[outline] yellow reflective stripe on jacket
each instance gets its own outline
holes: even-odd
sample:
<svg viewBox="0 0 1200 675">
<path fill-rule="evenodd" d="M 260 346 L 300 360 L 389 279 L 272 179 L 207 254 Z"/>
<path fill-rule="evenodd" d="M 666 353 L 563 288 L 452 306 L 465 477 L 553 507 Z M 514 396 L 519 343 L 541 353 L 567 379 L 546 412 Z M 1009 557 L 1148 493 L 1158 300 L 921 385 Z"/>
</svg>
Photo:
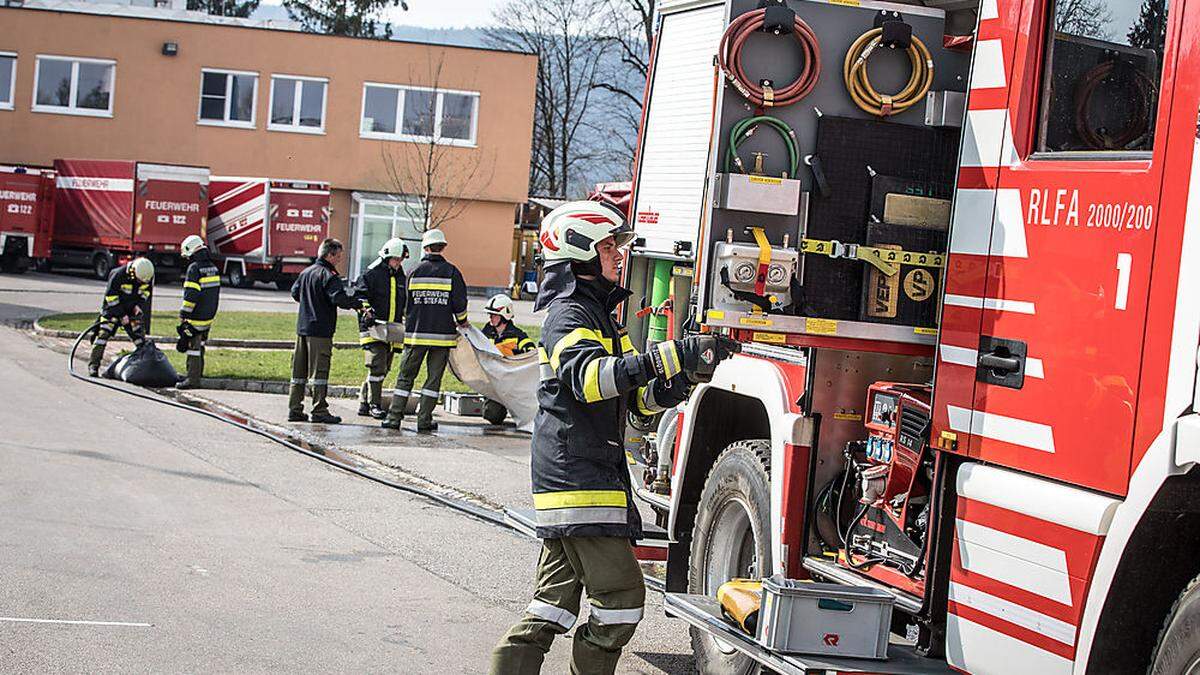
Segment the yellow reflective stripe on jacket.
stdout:
<svg viewBox="0 0 1200 675">
<path fill-rule="evenodd" d="M 585 402 L 590 403 L 596 402 L 602 400 L 600 389 L 599 379 L 600 363 L 602 359 L 596 358 L 589 362 L 585 368 L 584 377 L 584 396 Z"/>
<path fill-rule="evenodd" d="M 517 349 L 524 350 L 530 350 L 534 347 L 534 343 L 531 338 L 525 337 L 526 338 L 521 338 L 516 346 Z"/>
<path fill-rule="evenodd" d="M 396 299 L 397 293 L 396 278 L 392 274 L 389 278 L 390 287 L 389 296 L 389 314 L 387 321 L 392 322 L 396 321 L 395 313 L 396 311 Z"/>
<path fill-rule="evenodd" d="M 459 323 L 466 321 L 467 317 L 467 312 L 463 312 L 455 315 L 456 321 L 461 322 Z"/>
<path fill-rule="evenodd" d="M 535 509 L 542 510 L 578 507 L 627 507 L 627 494 L 622 490 L 574 490 L 570 491 L 539 493 L 533 493 Z"/>
<path fill-rule="evenodd" d="M 648 391 L 652 391 L 648 388 L 652 385 L 648 385 L 637 388 L 635 397 L 637 407 L 641 415 L 648 416 L 653 416 L 661 411 L 650 408 L 646 405 L 645 398 Z"/>
<path fill-rule="evenodd" d="M 457 341 L 456 339 L 434 338 L 405 337 L 404 345 L 423 346 L 454 347 Z"/>
<path fill-rule="evenodd" d="M 189 281 L 185 281 L 183 285 L 185 289 L 186 288 L 191 288 L 198 291 L 202 289 L 198 282 Z"/>
<path fill-rule="evenodd" d="M 627 333 L 622 333 L 620 340 L 620 346 L 622 355 L 634 354 L 638 353 Z"/>
<path fill-rule="evenodd" d="M 550 364 L 557 373 L 561 362 L 561 355 L 564 350 L 584 340 L 595 342 L 605 349 L 606 353 L 611 353 L 609 345 L 612 342 L 601 333 L 590 328 L 580 327 L 573 330 L 558 341 L 551 350 Z"/>
<path fill-rule="evenodd" d="M 538 345 L 537 350 L 539 363 L 544 364 L 549 364 L 550 360 L 546 350 L 544 347 Z"/>
<path fill-rule="evenodd" d="M 656 344 L 653 348 L 657 349 L 661 357 L 665 372 L 665 377 L 669 378 L 673 377 L 681 371 L 680 360 L 675 345 L 675 341 L 664 341 Z"/>
<path fill-rule="evenodd" d="M 113 302 L 117 300 L 119 296 L 117 295 L 105 295 L 104 298 L 106 302 Z"/>
<path fill-rule="evenodd" d="M 428 282 L 412 283 L 408 286 L 409 290 L 424 290 L 447 291 L 451 291 L 452 285 L 450 281 L 443 283 Z"/>
<path fill-rule="evenodd" d="M 188 323 L 192 324 L 193 326 L 200 327 L 207 327 L 211 325 L 214 321 L 214 319 L 204 320 L 196 320 L 188 319 Z"/>
<path fill-rule="evenodd" d="M 195 308 L 196 304 L 195 302 L 184 300 L 182 303 L 183 308 L 190 310 Z"/>
<path fill-rule="evenodd" d="M 200 284 L 220 283 L 220 276 L 213 276 L 202 277 L 198 280 Z"/>
</svg>

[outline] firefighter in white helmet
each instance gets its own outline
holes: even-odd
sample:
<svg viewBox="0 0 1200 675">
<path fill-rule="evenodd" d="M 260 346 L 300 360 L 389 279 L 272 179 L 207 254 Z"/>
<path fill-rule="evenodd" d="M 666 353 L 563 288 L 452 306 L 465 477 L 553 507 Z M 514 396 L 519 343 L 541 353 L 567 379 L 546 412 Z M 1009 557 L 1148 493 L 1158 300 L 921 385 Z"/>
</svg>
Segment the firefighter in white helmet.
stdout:
<svg viewBox="0 0 1200 675">
<path fill-rule="evenodd" d="M 177 384 L 177 388 L 184 389 L 199 387 L 203 373 L 205 344 L 218 309 L 220 289 L 220 272 L 215 264 L 203 239 L 196 235 L 190 235 L 182 241 L 180 248 L 182 256 L 189 261 L 183 285 L 183 294 L 177 329 L 180 338 L 177 348 L 182 347 L 186 357 L 186 376 Z"/>
<path fill-rule="evenodd" d="M 382 407 L 383 383 L 391 369 L 396 355 L 403 351 L 402 339 L 391 340 L 391 332 L 399 338 L 399 328 L 405 312 L 406 294 L 406 281 L 402 264 L 408 256 L 408 250 L 402 238 L 391 238 L 380 248 L 377 259 L 359 276 L 354 288 L 356 297 L 363 302 L 363 311 L 360 315 L 360 343 L 364 353 L 367 376 L 361 387 L 358 414 L 384 420 L 388 412 Z"/>
<path fill-rule="evenodd" d="M 536 348 L 535 344 L 524 331 L 513 323 L 514 315 L 512 298 L 502 293 L 492 296 L 483 308 L 488 317 L 488 323 L 482 329 L 483 335 L 492 340 L 498 351 L 505 356 L 513 356 L 530 352 Z M 507 408 L 498 402 L 490 399 L 484 402 L 482 413 L 483 417 L 492 424 L 501 424 L 507 415 Z"/>
<path fill-rule="evenodd" d="M 135 346 L 140 346 L 145 340 L 146 323 L 150 315 L 152 290 L 155 271 L 153 263 L 147 258 L 139 257 L 112 270 L 109 275 L 98 327 L 93 337 L 93 346 L 88 365 L 89 375 L 97 377 L 107 343 L 115 333 L 119 324 L 123 328 Z"/>
<path fill-rule="evenodd" d="M 433 419 L 433 411 L 440 393 L 441 380 L 448 362 L 450 349 L 457 341 L 457 327 L 467 323 L 467 300 L 465 283 L 459 270 L 442 255 L 448 243 L 441 229 L 432 229 L 425 232 L 422 238 L 423 257 L 408 277 L 404 341 L 405 350 L 387 418 L 380 425 L 385 428 L 399 430 L 410 395 L 418 393 L 417 432 L 432 432 L 438 428 Z M 428 371 L 421 389 L 414 392 L 414 384 L 423 362 Z"/>
<path fill-rule="evenodd" d="M 641 572 L 630 542 L 643 536 L 640 518 L 632 499 L 631 482 L 622 445 L 627 408 L 649 417 L 686 399 L 691 384 L 710 379 L 717 363 L 737 350 L 737 343 L 708 334 L 659 343 L 645 355 L 638 353 L 612 311 L 631 294 L 619 284 L 624 248 L 634 236 L 621 214 L 601 203 L 585 201 L 565 203 L 543 218 L 540 236 L 546 270 L 534 310 L 548 308 L 538 349 L 541 372 L 531 456 L 532 492 L 537 518 L 537 536 L 543 540 L 534 597 L 521 620 L 511 628 L 492 653 L 491 674 L 537 673 L 555 637 L 575 627 L 584 590 L 591 606 L 587 623 L 575 630 L 571 669 L 572 673 L 611 673 L 642 616 L 645 590 Z"/>
</svg>

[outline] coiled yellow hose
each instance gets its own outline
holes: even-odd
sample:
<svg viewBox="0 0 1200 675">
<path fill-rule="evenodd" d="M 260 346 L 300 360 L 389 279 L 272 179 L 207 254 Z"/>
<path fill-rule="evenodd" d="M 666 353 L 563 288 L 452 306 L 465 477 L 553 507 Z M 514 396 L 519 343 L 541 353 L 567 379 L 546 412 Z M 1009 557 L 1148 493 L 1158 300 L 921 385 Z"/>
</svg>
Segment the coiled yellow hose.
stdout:
<svg viewBox="0 0 1200 675">
<path fill-rule="evenodd" d="M 912 70 L 908 83 L 896 94 L 881 94 L 872 86 L 867 71 L 868 60 L 872 53 L 882 46 L 882 28 L 875 28 L 864 33 L 855 41 L 847 52 L 844 63 L 843 74 L 845 85 L 851 98 L 859 108 L 870 114 L 885 117 L 903 112 L 924 99 L 933 82 L 934 62 L 928 49 L 920 39 L 913 35 L 907 50 Z"/>
</svg>

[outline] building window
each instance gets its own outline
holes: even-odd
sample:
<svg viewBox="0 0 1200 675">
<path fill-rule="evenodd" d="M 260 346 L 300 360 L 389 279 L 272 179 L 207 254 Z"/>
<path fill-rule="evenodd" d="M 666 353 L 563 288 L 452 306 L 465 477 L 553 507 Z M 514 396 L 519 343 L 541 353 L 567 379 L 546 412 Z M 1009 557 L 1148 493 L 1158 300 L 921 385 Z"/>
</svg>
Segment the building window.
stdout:
<svg viewBox="0 0 1200 675">
<path fill-rule="evenodd" d="M 268 129 L 275 130 L 308 133 L 323 133 L 326 104 L 326 93 L 327 79 L 293 76 L 272 76 L 271 83 L 270 119 Z"/>
<path fill-rule="evenodd" d="M 201 74 L 201 94 L 198 120 L 200 124 L 205 124 L 253 128 L 255 123 L 255 103 L 257 96 L 258 74 L 250 72 L 224 71 L 204 69 Z"/>
<path fill-rule="evenodd" d="M 349 276 L 354 279 L 372 263 L 383 244 L 391 238 L 398 237 L 405 241 L 410 255 L 404 262 L 405 273 L 410 272 L 420 261 L 420 242 L 424 231 L 421 204 L 418 198 L 395 194 L 354 192 L 353 197 L 353 207 L 351 211 L 351 238 L 352 244 Z"/>
<path fill-rule="evenodd" d="M 469 146 L 476 145 L 477 118 L 479 93 L 440 90 L 384 84 L 367 83 L 364 87 L 360 135 L 364 138 L 421 142 L 432 140 L 441 143 Z"/>
<path fill-rule="evenodd" d="M 33 111 L 111 117 L 113 108 L 113 92 L 115 81 L 115 61 L 39 55 L 36 60 Z"/>
<path fill-rule="evenodd" d="M 14 110 L 15 69 L 17 54 L 9 52 L 0 52 L 0 110 Z"/>
<path fill-rule="evenodd" d="M 1129 0 L 1096 0 L 1092 4 L 1055 0 L 1049 17 L 1045 40 L 1041 109 L 1037 137 L 1037 151 L 1045 153 L 1079 152 L 1148 152 L 1153 147 L 1162 71 L 1167 19 L 1166 0 L 1144 0 L 1139 9 Z"/>
</svg>

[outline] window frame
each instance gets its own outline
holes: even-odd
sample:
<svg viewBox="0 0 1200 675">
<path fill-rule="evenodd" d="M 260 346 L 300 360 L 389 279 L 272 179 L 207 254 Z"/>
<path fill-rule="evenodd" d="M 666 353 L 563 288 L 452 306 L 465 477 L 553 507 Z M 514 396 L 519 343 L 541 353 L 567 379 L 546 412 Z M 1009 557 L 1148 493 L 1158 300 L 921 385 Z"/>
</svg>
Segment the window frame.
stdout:
<svg viewBox="0 0 1200 675">
<path fill-rule="evenodd" d="M 17 69 L 18 55 L 16 52 L 0 51 L 0 58 L 8 57 L 12 58 L 10 74 L 10 84 L 8 93 L 7 102 L 0 101 L 0 110 L 10 111 L 15 110 L 15 89 Z"/>
<path fill-rule="evenodd" d="M 1050 108 L 1055 35 L 1054 14 L 1057 4 L 1062 0 L 1051 0 L 1042 8 L 1040 19 L 1041 26 L 1037 46 L 1037 76 L 1033 79 L 1032 122 L 1027 139 L 1028 149 L 1024 159 L 1029 162 L 1082 162 L 1133 163 L 1148 166 L 1153 157 L 1159 141 L 1157 123 L 1163 111 L 1161 94 L 1166 76 L 1166 62 L 1158 63 L 1158 97 L 1150 120 L 1155 123 L 1154 142 L 1148 150 L 1101 150 L 1091 149 L 1069 150 L 1041 150 L 1047 115 Z M 1169 32 L 1164 43 L 1164 57 L 1171 38 Z M 1168 23 L 1171 19 L 1170 3 L 1166 2 Z"/>
<path fill-rule="evenodd" d="M 31 101 L 31 112 L 113 118 L 115 103 L 115 85 L 117 61 L 113 59 L 69 56 L 50 54 L 35 54 L 34 80 Z M 37 100 L 40 81 L 40 65 L 43 60 L 65 61 L 71 63 L 71 80 L 69 97 L 71 104 L 66 106 L 39 104 Z M 79 67 L 82 63 L 106 65 L 110 67 L 108 108 L 104 110 L 78 107 L 78 89 Z"/>
<path fill-rule="evenodd" d="M 271 84 L 269 96 L 267 126 L 268 131 L 275 131 L 321 135 L 326 134 L 326 121 L 329 86 L 329 79 L 324 77 L 294 75 L 278 73 L 271 73 L 270 78 Z M 299 125 L 301 98 L 304 82 L 318 82 L 322 84 L 321 123 L 320 127 L 311 127 Z M 294 124 L 288 125 L 276 123 L 272 121 L 275 93 L 275 84 L 277 79 L 286 79 L 295 80 L 294 87 L 293 116 Z"/>
<path fill-rule="evenodd" d="M 422 143 L 434 142 L 438 144 L 469 148 L 478 148 L 478 118 L 481 94 L 475 91 L 449 89 L 364 81 L 362 91 L 359 121 L 359 136 L 364 139 Z M 367 91 L 369 87 L 374 87 L 394 90 L 398 92 L 395 119 L 395 127 L 397 131 L 393 133 L 365 131 L 362 124 L 365 114 Z M 404 105 L 407 91 L 424 92 L 432 92 L 436 94 L 433 136 L 406 134 L 402 132 Z M 471 113 L 470 135 L 468 139 L 445 138 L 441 136 L 444 94 L 469 96 L 473 102 Z"/>
<path fill-rule="evenodd" d="M 202 67 L 200 71 L 197 116 L 197 125 L 247 129 L 256 129 L 257 113 L 258 91 L 260 75 L 257 71 L 242 71 L 226 69 Z M 221 121 L 202 117 L 203 104 L 205 96 L 203 92 L 204 75 L 205 73 L 226 75 L 224 117 Z M 254 81 L 252 97 L 251 117 L 250 121 L 229 120 L 232 102 L 232 87 L 233 80 L 230 76 L 239 76 L 252 76 Z"/>
</svg>

